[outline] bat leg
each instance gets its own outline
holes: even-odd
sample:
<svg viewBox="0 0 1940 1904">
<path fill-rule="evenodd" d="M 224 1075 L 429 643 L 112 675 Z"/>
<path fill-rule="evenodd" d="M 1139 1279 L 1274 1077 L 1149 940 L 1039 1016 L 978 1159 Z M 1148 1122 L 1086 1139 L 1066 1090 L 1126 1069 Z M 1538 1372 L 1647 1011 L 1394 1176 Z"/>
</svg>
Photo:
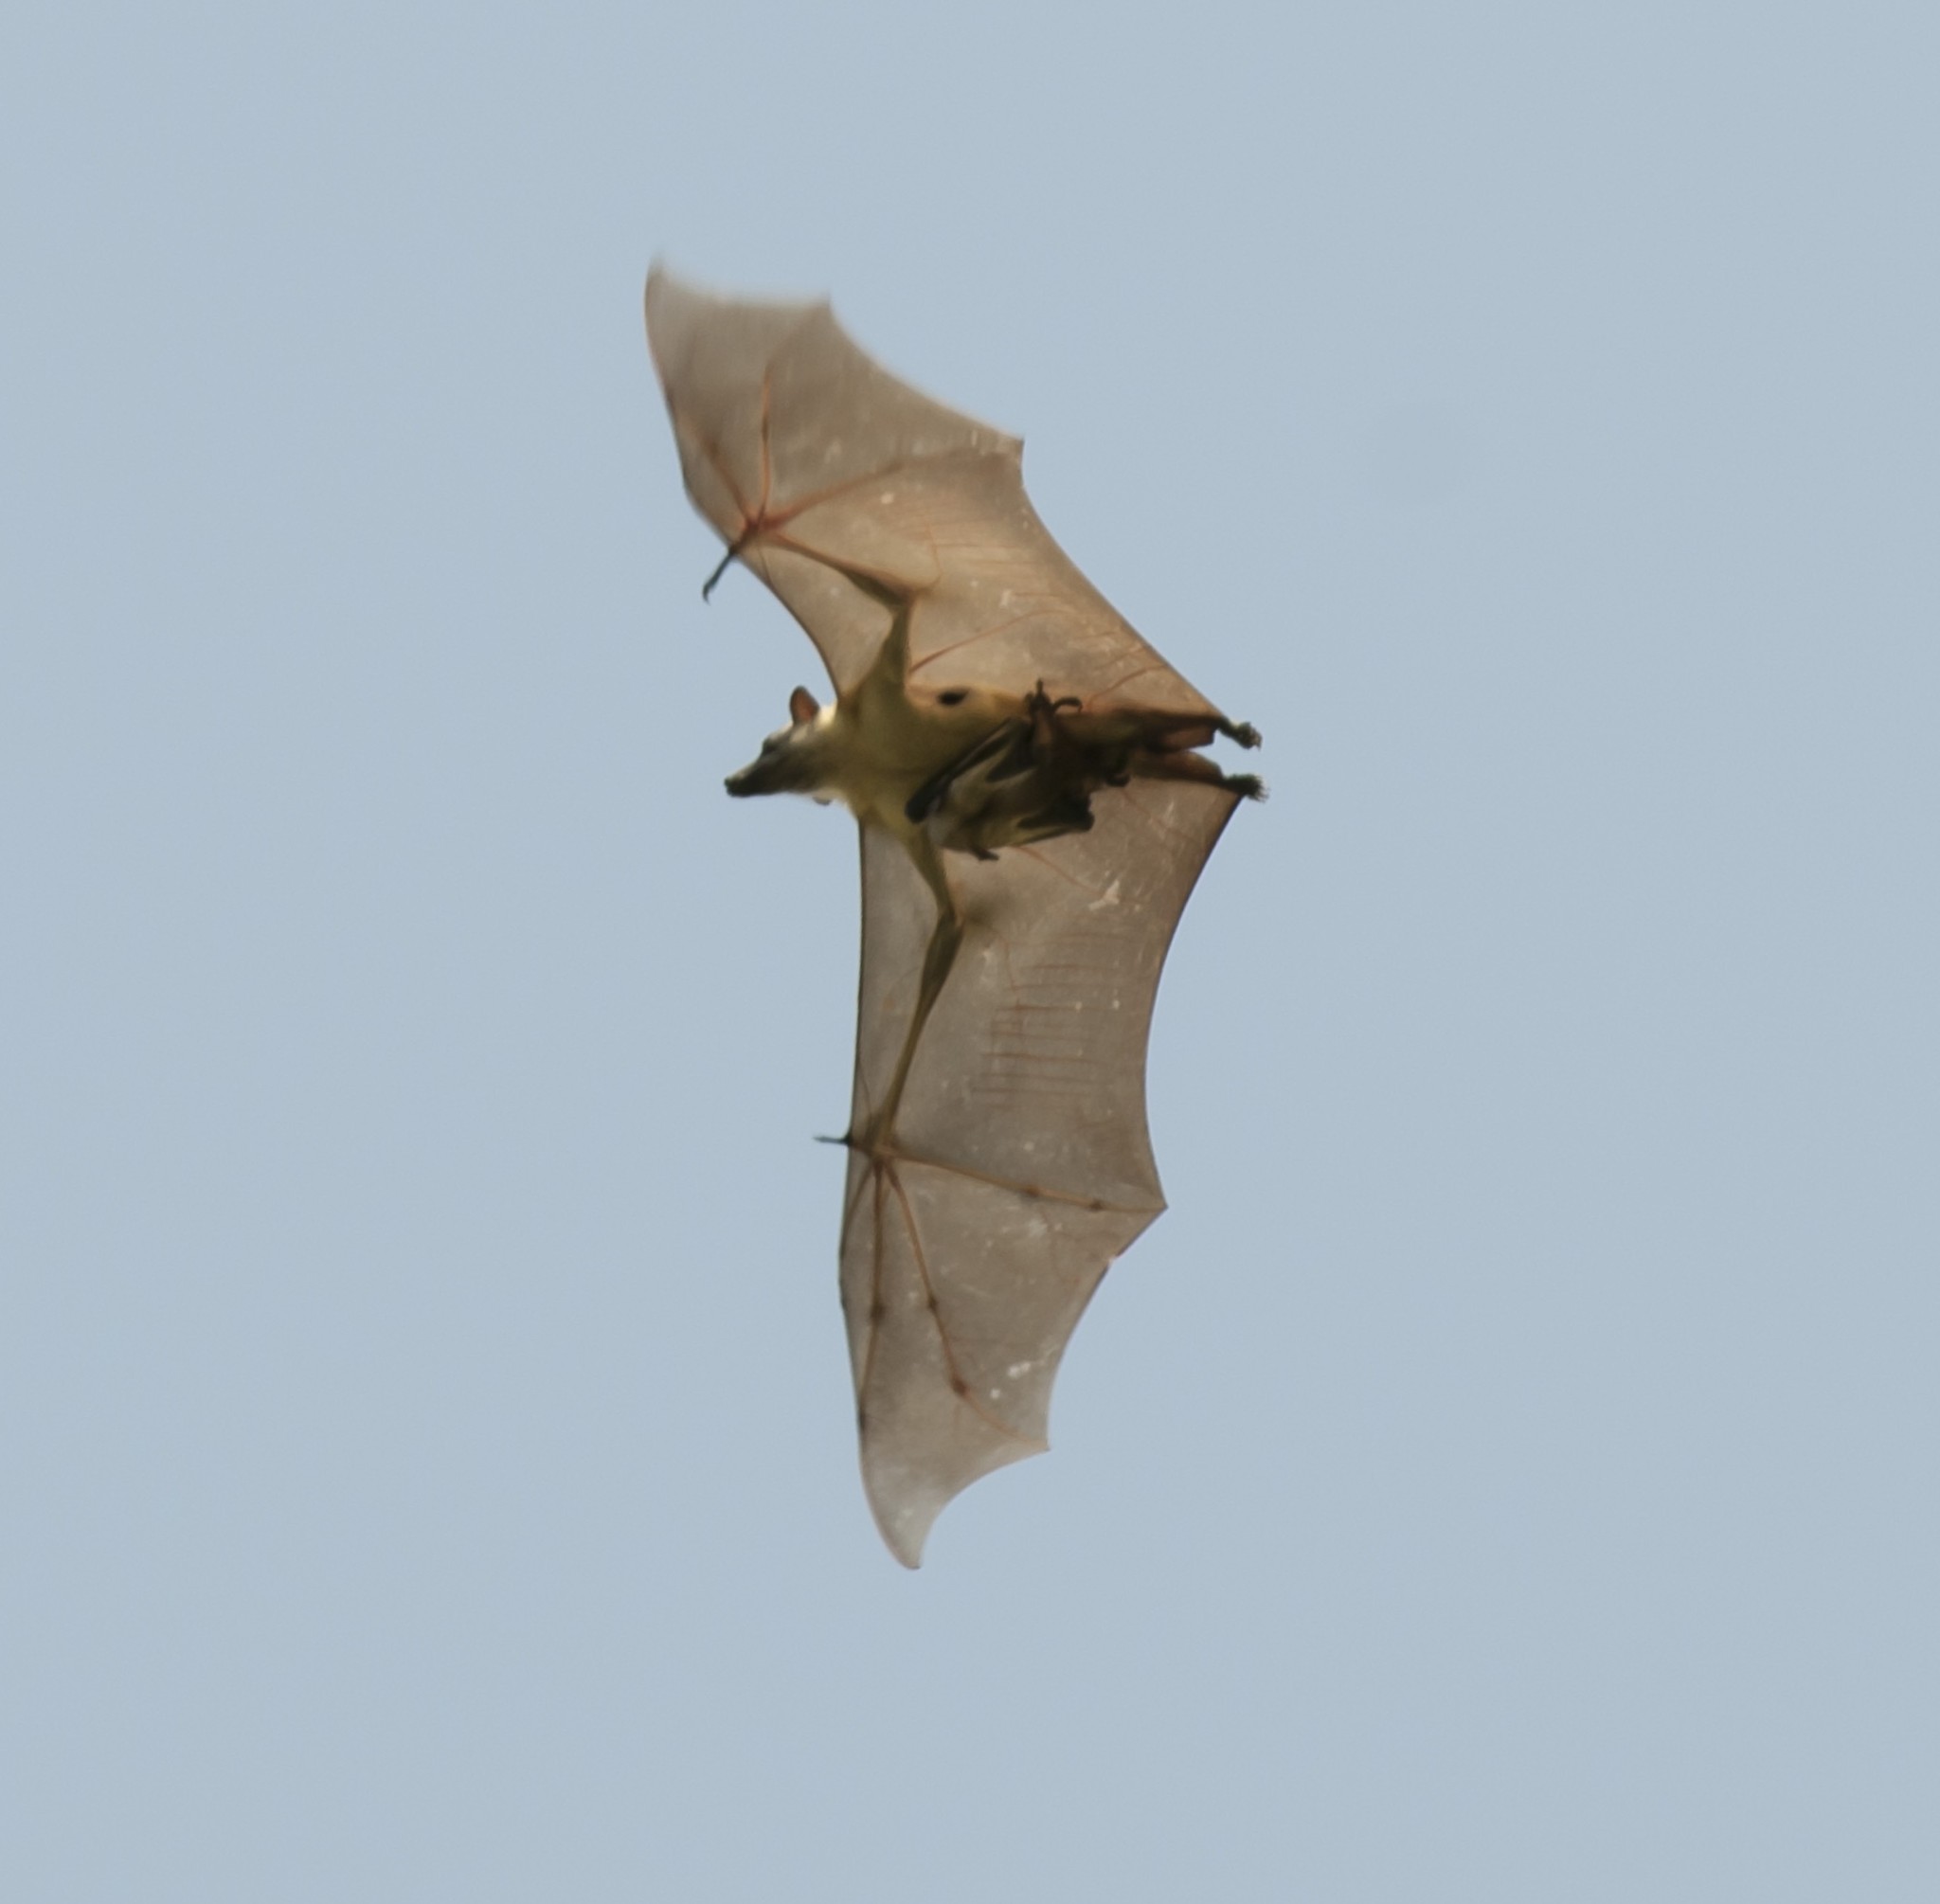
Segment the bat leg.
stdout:
<svg viewBox="0 0 1940 1904">
<path fill-rule="evenodd" d="M 1145 723 L 1138 743 L 1154 753 L 1182 751 L 1206 745 L 1216 736 L 1228 738 L 1248 750 L 1262 745 L 1260 730 L 1246 723 L 1235 724 L 1217 714 L 1182 717 L 1158 714 L 1133 717 Z"/>
<path fill-rule="evenodd" d="M 1189 780 L 1212 784 L 1248 799 L 1265 799 L 1265 782 L 1255 774 L 1230 774 L 1195 749 L 1219 734 L 1248 749 L 1260 746 L 1262 736 L 1249 723 L 1235 724 L 1219 715 L 1179 723 L 1159 718 L 1144 735 L 1142 745 L 1132 758 L 1132 772 L 1143 778 Z"/>
<path fill-rule="evenodd" d="M 1191 750 L 1144 752 L 1135 757 L 1132 770 L 1139 778 L 1183 780 L 1214 785 L 1248 799 L 1265 800 L 1266 787 L 1259 776 L 1248 774 L 1230 775 L 1206 756 Z"/>
</svg>

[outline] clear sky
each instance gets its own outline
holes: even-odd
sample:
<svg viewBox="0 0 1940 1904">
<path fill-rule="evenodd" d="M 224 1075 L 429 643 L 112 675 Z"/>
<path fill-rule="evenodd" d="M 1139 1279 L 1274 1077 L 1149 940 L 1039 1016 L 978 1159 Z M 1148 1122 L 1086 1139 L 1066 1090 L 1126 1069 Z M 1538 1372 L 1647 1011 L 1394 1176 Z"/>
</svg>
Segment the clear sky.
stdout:
<svg viewBox="0 0 1940 1904">
<path fill-rule="evenodd" d="M 1930 1900 L 1940 1894 L 1940 14 L 1925 4 L 1033 7 L 16 5 L 0 31 L 0 1891 L 10 1900 Z M 834 1238 L 853 999 L 854 846 L 839 813 L 722 795 L 815 656 L 747 575 L 697 599 L 719 548 L 683 500 L 638 306 L 653 255 L 728 288 L 833 296 L 863 344 L 942 398 L 1023 435 L 1039 510 L 1097 584 L 1213 699 L 1266 730 L 1272 803 L 1240 813 L 1188 913 L 1159 1000 L 1150 1089 L 1171 1212 L 1110 1274 L 1065 1365 L 1051 1455 L 984 1482 L 945 1513 L 916 1576 L 882 1551 L 857 1485 Z"/>
</svg>

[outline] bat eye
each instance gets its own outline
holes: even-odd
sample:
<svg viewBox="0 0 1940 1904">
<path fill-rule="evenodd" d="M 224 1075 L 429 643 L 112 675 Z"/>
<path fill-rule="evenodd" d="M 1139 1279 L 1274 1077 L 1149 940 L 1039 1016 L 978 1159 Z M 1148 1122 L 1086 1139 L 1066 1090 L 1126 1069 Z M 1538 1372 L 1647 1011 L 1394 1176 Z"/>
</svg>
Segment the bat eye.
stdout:
<svg viewBox="0 0 1940 1904">
<path fill-rule="evenodd" d="M 942 692 L 938 697 L 940 704 L 946 707 L 956 707 L 967 698 L 967 691 L 962 689 L 952 689 Z"/>
</svg>

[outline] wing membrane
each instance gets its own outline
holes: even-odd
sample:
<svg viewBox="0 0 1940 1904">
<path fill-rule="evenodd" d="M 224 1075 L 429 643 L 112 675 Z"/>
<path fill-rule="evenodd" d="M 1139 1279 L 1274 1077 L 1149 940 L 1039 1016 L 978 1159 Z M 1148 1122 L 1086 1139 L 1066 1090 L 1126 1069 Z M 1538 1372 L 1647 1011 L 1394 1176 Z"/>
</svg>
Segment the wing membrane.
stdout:
<svg viewBox="0 0 1940 1904">
<path fill-rule="evenodd" d="M 856 578 L 922 597 L 911 625 L 911 677 L 1022 690 L 1038 681 L 1098 705 L 1119 700 L 1176 712 L 1212 711 L 1209 704 L 1136 633 L 1069 561 L 1037 517 L 1021 483 L 1021 440 L 934 402 L 879 367 L 846 335 L 825 302 L 759 304 L 710 296 L 656 267 L 647 286 L 647 325 L 690 493 L 701 513 L 790 608 L 816 644 L 838 690 L 852 688 L 872 662 L 888 624 L 888 610 Z"/>
<path fill-rule="evenodd" d="M 1236 799 L 1215 787 L 1148 781 L 1101 799 L 1095 829 L 951 870 L 966 922 L 964 941 L 908 1074 L 890 1157 L 852 1153 L 842 1240 L 842 1285 L 861 1420 L 865 1482 L 880 1528 L 898 1556 L 914 1565 L 930 1523 L 951 1497 L 990 1470 L 1044 1449 L 1051 1388 L 1065 1345 L 1105 1268 L 1164 1209 L 1145 1121 L 1144 1063 L 1157 984 L 1175 925 Z M 921 882 L 896 842 L 864 831 L 864 946 L 852 1129 L 865 1128 L 895 1066 L 908 1026 L 926 921 Z"/>
<path fill-rule="evenodd" d="M 937 849 L 894 809 L 862 802 L 863 952 L 840 1266 L 869 1500 L 892 1552 L 914 1567 L 933 1518 L 955 1494 L 991 1470 L 1044 1449 L 1054 1374 L 1071 1332 L 1107 1266 L 1164 1209 L 1145 1120 L 1144 1062 L 1155 993 L 1175 926 L 1237 796 L 1213 779 L 1154 778 L 1150 761 L 1126 783 L 1090 793 L 1093 826 L 982 859 Z M 1023 491 L 1019 440 L 924 396 L 876 365 L 845 335 L 826 303 L 749 303 L 698 292 L 656 267 L 646 287 L 647 326 L 691 496 L 726 543 L 788 606 L 815 642 L 848 708 L 880 692 L 875 665 L 898 605 L 907 607 L 907 687 L 993 689 L 1021 707 L 1038 684 L 1086 709 L 1220 717 L 1091 585 L 1049 534 Z M 917 1018 L 932 951 L 928 1019 Z"/>
</svg>

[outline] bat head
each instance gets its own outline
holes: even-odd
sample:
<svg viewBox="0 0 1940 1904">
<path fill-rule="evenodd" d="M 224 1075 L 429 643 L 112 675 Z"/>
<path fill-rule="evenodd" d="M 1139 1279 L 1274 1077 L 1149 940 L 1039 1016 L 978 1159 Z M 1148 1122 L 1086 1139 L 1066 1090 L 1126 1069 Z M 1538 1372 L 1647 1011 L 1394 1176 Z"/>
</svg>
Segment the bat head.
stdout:
<svg viewBox="0 0 1940 1904">
<path fill-rule="evenodd" d="M 806 688 L 796 688 L 789 701 L 790 724 L 766 737 L 755 761 L 726 780 L 727 792 L 737 798 L 788 792 L 824 796 L 831 770 L 831 731 L 834 709 L 822 710 Z"/>
</svg>

